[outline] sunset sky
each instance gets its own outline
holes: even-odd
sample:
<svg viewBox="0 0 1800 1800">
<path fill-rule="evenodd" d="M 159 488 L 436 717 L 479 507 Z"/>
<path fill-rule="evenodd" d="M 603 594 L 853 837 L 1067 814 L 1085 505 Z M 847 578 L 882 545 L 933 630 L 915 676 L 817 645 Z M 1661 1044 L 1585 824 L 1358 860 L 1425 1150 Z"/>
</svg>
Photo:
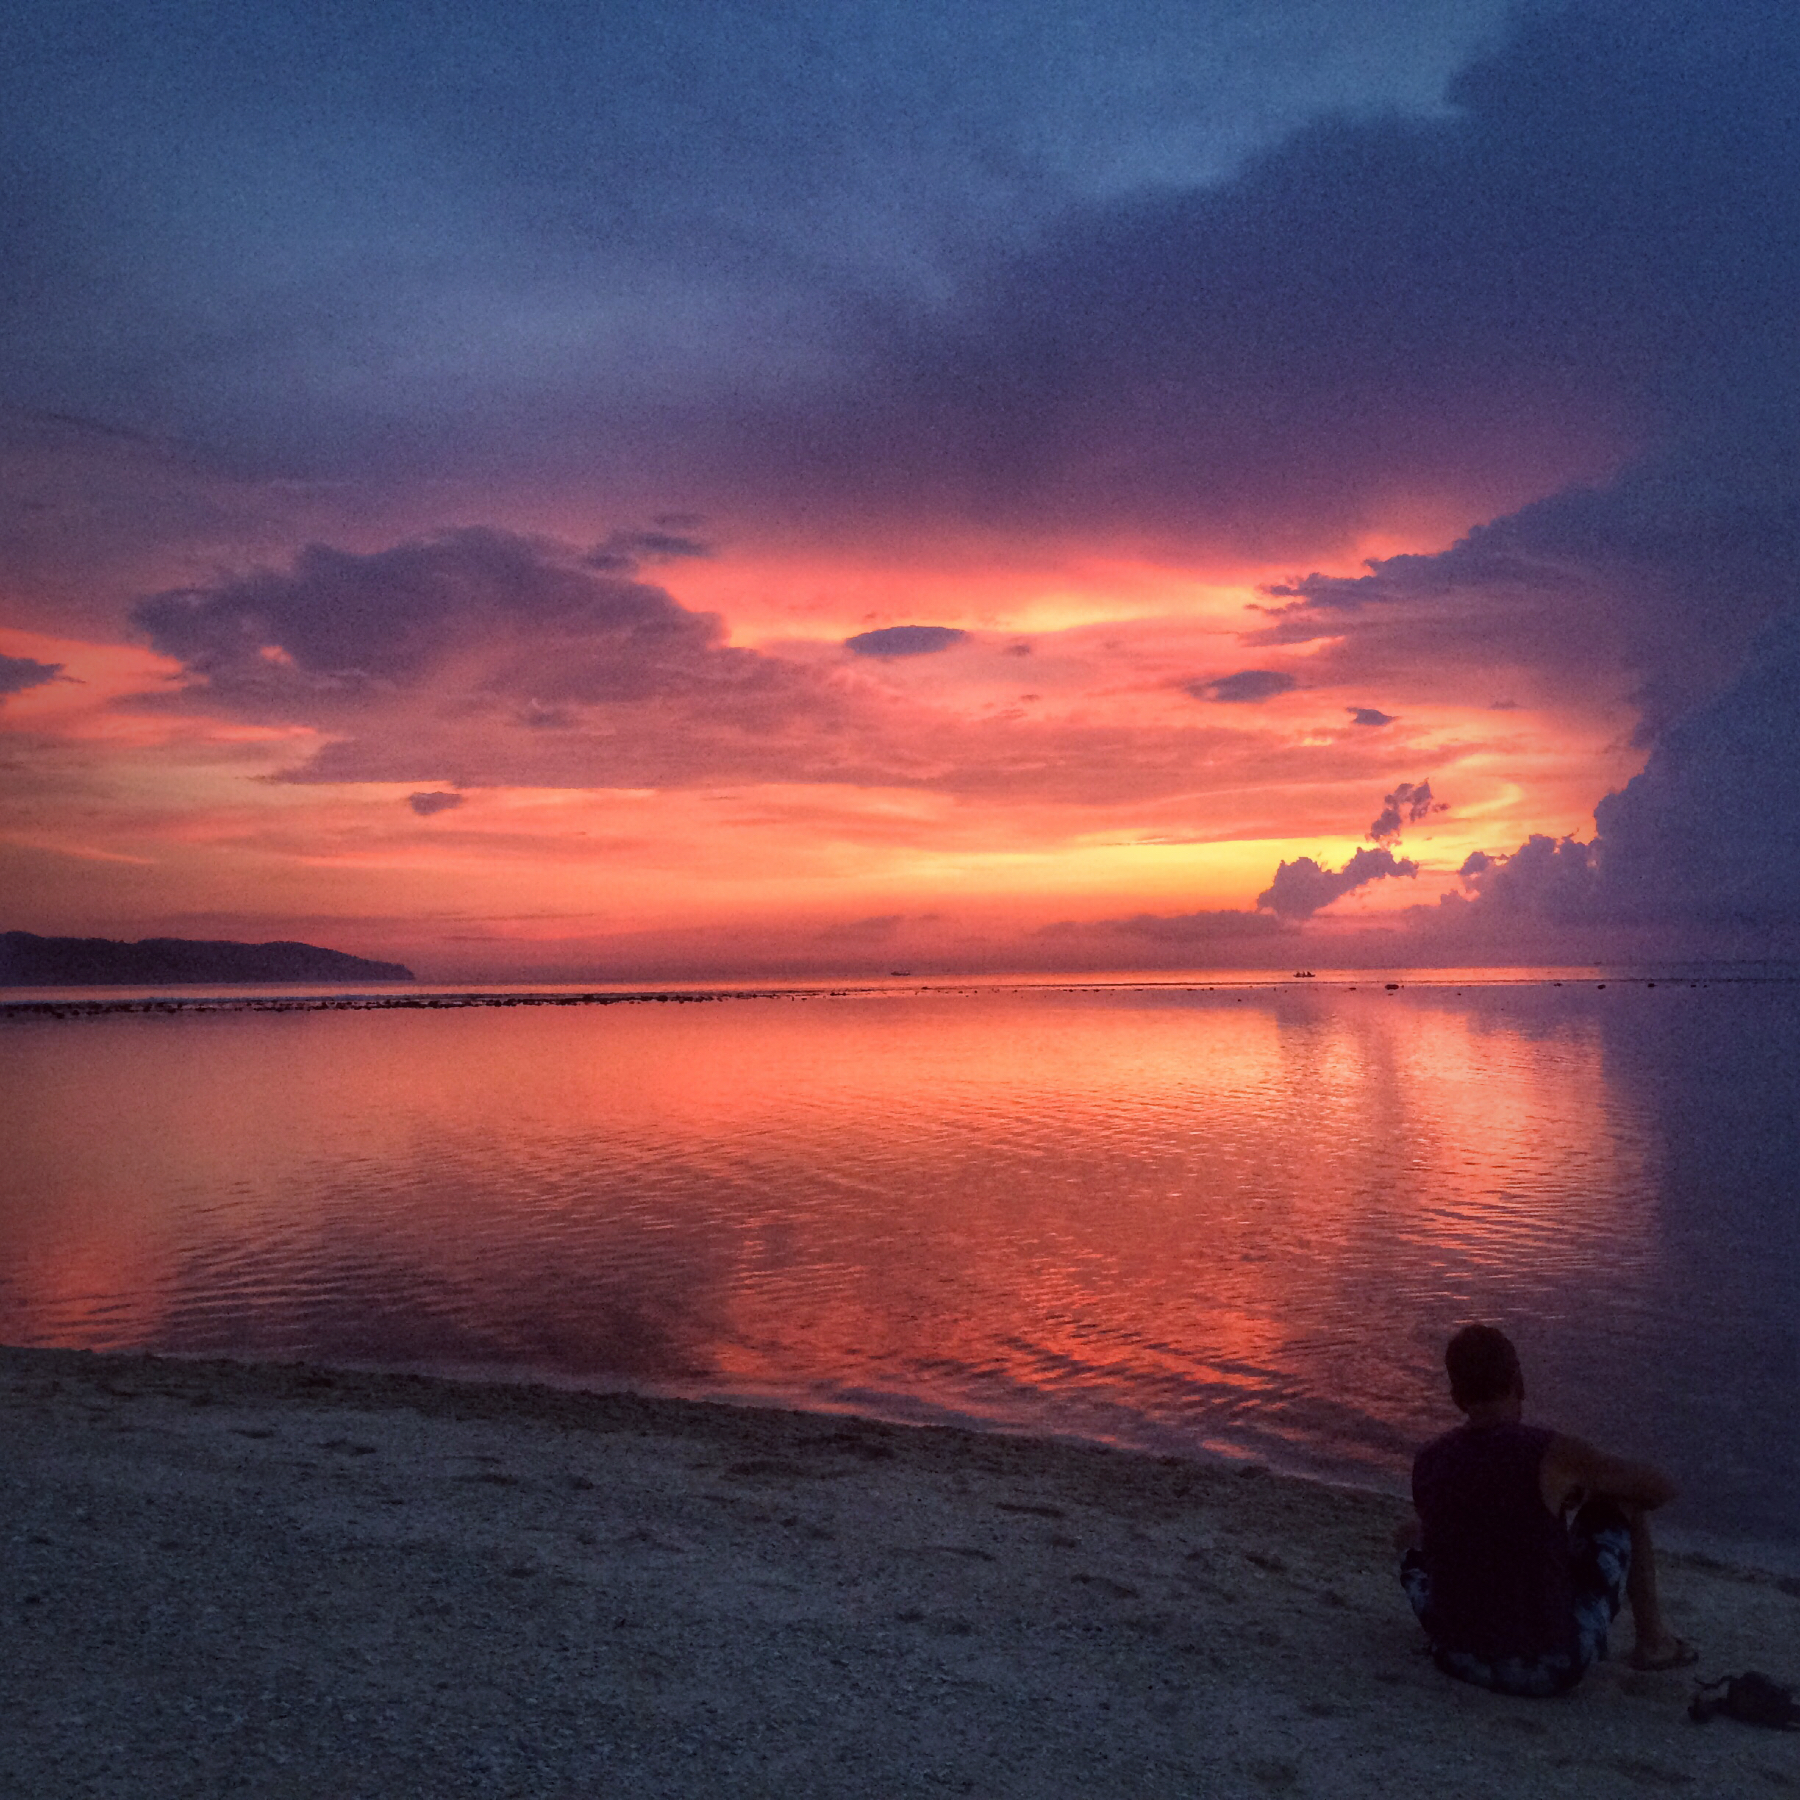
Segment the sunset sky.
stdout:
<svg viewBox="0 0 1800 1800">
<path fill-rule="evenodd" d="M 720 0 L 660 6 L 21 0 L 0 80 L 0 928 L 63 935 L 295 938 L 404 962 L 434 980 L 1493 963 L 1800 954 L 1800 16 L 1788 0 L 1511 7 L 1488 0 L 906 0 Z"/>
</svg>

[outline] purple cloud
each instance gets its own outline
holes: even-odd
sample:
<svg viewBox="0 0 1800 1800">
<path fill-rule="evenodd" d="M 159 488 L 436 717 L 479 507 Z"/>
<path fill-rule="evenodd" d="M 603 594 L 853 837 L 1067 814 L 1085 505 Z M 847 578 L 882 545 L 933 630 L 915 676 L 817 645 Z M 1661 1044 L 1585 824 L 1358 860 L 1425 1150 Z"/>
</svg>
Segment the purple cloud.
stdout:
<svg viewBox="0 0 1800 1800">
<path fill-rule="evenodd" d="M 466 796 L 459 793 L 443 791 L 426 791 L 412 793 L 406 797 L 406 803 L 414 813 L 421 817 L 430 817 L 442 812 L 462 806 L 466 801 Z"/>
<path fill-rule="evenodd" d="M 729 782 L 929 787 L 952 793 L 1118 806 L 1204 787 L 1343 777 L 1343 746 L 1282 746 L 1215 721 L 1178 726 L 968 716 L 863 678 L 854 662 L 821 666 L 729 644 L 716 616 L 686 609 L 660 588 L 591 568 L 570 548 L 485 528 L 459 530 L 363 553 L 313 545 L 290 565 L 150 597 L 135 612 L 156 647 L 184 663 L 184 682 L 132 700 L 141 709 L 217 712 L 254 722 L 305 723 L 328 740 L 285 780 L 403 782 L 422 791 L 497 785 L 659 788 Z"/>
<path fill-rule="evenodd" d="M 1384 809 L 1365 833 L 1376 844 L 1398 840 L 1406 825 L 1419 823 L 1432 813 L 1447 810 L 1445 804 L 1434 800 L 1429 780 L 1416 784 L 1403 782 L 1393 791 L 1384 796 Z"/>
<path fill-rule="evenodd" d="M 659 588 L 587 569 L 554 547 L 504 531 L 472 526 L 365 555 L 313 544 L 299 553 L 290 572 L 263 570 L 216 586 L 167 592 L 139 603 L 133 614 L 159 651 L 177 658 L 213 692 L 246 696 L 303 692 L 315 698 L 406 687 L 447 662 L 477 654 L 488 663 L 487 689 L 542 700 L 640 697 L 721 673 L 733 660 L 718 616 L 687 611 Z"/>
<path fill-rule="evenodd" d="M 50 682 L 62 675 L 64 665 L 43 663 L 29 658 L 19 658 L 0 654 L 0 697 L 24 691 Z"/>
<path fill-rule="evenodd" d="M 1471 853 L 1458 873 L 1489 915 L 1532 915 L 1546 923 L 1563 925 L 1595 922 L 1598 918 L 1595 847 L 1570 837 L 1556 839 L 1536 833 L 1511 854 Z"/>
<path fill-rule="evenodd" d="M 610 573 L 633 574 L 643 565 L 710 557 L 713 553 L 711 546 L 687 532 L 678 533 L 663 527 L 652 530 L 615 530 L 582 559 L 587 566 Z M 689 515 L 672 515 L 674 519 L 685 522 Z"/>
<path fill-rule="evenodd" d="M 1260 669 L 1247 669 L 1227 676 L 1206 680 L 1198 680 L 1185 684 L 1185 691 L 1195 698 L 1221 704 L 1259 704 L 1271 698 L 1294 690 L 1298 685 L 1297 679 L 1289 673 Z"/>
<path fill-rule="evenodd" d="M 1643 771 L 1595 808 L 1596 832 L 1591 843 L 1535 836 L 1508 856 L 1472 856 L 1461 871 L 1481 910 L 1497 915 L 1534 917 L 1550 924 L 1656 925 L 1690 931 L 1754 934 L 1800 922 L 1800 608 L 1795 608 L 1758 637 L 1737 680 L 1720 696 L 1671 725 L 1655 744 Z"/>
<path fill-rule="evenodd" d="M 844 647 L 859 656 L 877 658 L 903 658 L 937 653 L 949 649 L 968 635 L 963 629 L 938 626 L 909 624 L 867 631 L 844 640 Z"/>
<path fill-rule="evenodd" d="M 1353 726 L 1378 728 L 1394 723 L 1396 716 L 1371 707 L 1353 707 L 1348 709 Z"/>
<path fill-rule="evenodd" d="M 1388 849 L 1359 848 L 1341 870 L 1333 871 L 1308 856 L 1280 863 L 1270 887 L 1258 895 L 1256 906 L 1284 920 L 1304 920 L 1346 894 L 1380 879 L 1417 876 L 1418 864 L 1408 859 L 1396 859 Z"/>
</svg>

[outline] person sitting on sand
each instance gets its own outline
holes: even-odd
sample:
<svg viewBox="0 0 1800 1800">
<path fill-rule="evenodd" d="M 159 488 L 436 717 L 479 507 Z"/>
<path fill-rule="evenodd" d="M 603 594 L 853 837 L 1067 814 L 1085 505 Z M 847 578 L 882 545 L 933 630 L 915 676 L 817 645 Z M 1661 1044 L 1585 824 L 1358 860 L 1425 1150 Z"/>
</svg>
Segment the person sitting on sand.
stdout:
<svg viewBox="0 0 1800 1800">
<path fill-rule="evenodd" d="M 1625 1596 L 1637 1635 L 1631 1666 L 1654 1671 L 1687 1666 L 1698 1652 L 1668 1630 L 1660 1612 L 1648 1514 L 1675 1497 L 1675 1485 L 1656 1468 L 1607 1455 L 1582 1440 L 1521 1423 L 1524 1389 L 1518 1356 L 1507 1336 L 1492 1326 L 1475 1324 L 1455 1333 L 1444 1356 L 1453 1400 L 1467 1420 L 1420 1450 L 1412 1472 L 1416 1515 L 1397 1531 L 1402 1581 L 1441 1670 L 1456 1678 L 1511 1695 L 1551 1695 L 1571 1689 L 1592 1662 L 1606 1655 L 1607 1633 Z"/>
</svg>

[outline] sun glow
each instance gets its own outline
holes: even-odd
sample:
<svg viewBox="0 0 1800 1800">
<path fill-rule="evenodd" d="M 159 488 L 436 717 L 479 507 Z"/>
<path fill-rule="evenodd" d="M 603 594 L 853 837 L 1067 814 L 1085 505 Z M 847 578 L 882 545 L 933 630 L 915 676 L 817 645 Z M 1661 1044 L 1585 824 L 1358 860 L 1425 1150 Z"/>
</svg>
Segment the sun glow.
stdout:
<svg viewBox="0 0 1800 1800">
<path fill-rule="evenodd" d="M 658 700 L 650 713 L 582 700 L 495 704 L 490 671 L 529 651 L 525 640 L 466 637 L 404 685 L 313 675 L 280 643 L 263 646 L 272 693 L 344 695 L 319 722 L 235 716 L 172 660 L 137 646 L 10 633 L 0 651 L 62 669 L 0 706 L 15 743 L 88 745 L 79 830 L 51 789 L 15 809 L 1 844 L 29 862 L 50 925 L 99 861 L 130 867 L 144 927 L 182 933 L 184 920 L 242 915 L 238 936 L 306 936 L 445 969 L 553 957 L 574 970 L 608 944 L 710 964 L 733 954 L 830 966 L 895 957 L 1028 962 L 1045 934 L 1142 916 L 1253 915 L 1278 863 L 1303 857 L 1342 867 L 1390 787 L 1429 776 L 1448 810 L 1420 821 L 1396 849 L 1420 870 L 1345 898 L 1333 915 L 1374 921 L 1451 891 L 1468 852 L 1585 828 L 1597 781 L 1631 774 L 1615 710 L 1561 704 L 1492 706 L 1485 688 L 1529 684 L 1494 672 L 1471 702 L 1440 672 L 1360 673 L 1332 637 L 1266 645 L 1263 586 L 1293 571 L 1181 568 L 1105 551 L 1005 555 L 995 546 L 861 556 L 727 549 L 639 569 L 687 611 L 717 612 L 745 672 L 772 697 L 708 748 L 709 713 Z M 619 733 L 653 729 L 697 746 L 661 780 L 625 786 L 604 779 Z M 925 655 L 853 655 L 843 640 L 893 624 L 947 625 L 966 634 Z M 416 780 L 325 780 L 332 754 L 414 763 Z M 791 781 L 753 772 L 786 764 L 815 769 Z M 1234 703 L 1243 670 L 1256 672 L 1251 701 Z M 550 783 L 505 774 L 541 766 L 557 772 Z"/>
</svg>

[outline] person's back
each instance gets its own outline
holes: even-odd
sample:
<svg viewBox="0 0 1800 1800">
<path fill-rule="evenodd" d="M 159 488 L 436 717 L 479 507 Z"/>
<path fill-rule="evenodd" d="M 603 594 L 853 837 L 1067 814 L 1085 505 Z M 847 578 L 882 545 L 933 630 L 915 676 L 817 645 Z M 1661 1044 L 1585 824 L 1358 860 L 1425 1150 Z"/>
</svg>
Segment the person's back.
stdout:
<svg viewBox="0 0 1800 1800">
<path fill-rule="evenodd" d="M 1422 1528 L 1421 1552 L 1431 1572 L 1431 1602 L 1425 1624 L 1435 1643 L 1491 1662 L 1508 1657 L 1533 1659 L 1571 1648 L 1573 1610 L 1568 1533 L 1561 1520 L 1546 1509 L 1540 1491 L 1540 1466 L 1554 1434 L 1546 1429 L 1505 1422 L 1484 1427 L 1460 1426 L 1427 1445 L 1414 1464 L 1413 1493 Z"/>
</svg>

